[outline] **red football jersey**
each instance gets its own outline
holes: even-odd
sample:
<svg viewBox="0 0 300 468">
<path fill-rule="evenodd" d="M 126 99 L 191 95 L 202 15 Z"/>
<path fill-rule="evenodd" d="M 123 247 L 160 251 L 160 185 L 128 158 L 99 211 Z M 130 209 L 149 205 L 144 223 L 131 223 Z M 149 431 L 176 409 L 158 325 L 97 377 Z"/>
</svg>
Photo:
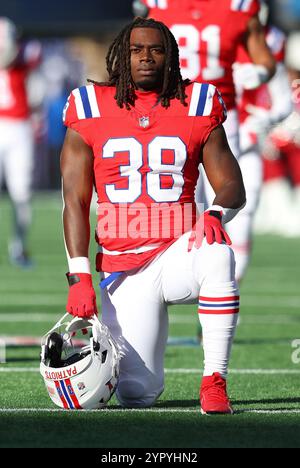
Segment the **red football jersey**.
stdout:
<svg viewBox="0 0 300 468">
<path fill-rule="evenodd" d="M 238 45 L 243 41 L 250 18 L 259 12 L 260 5 L 259 0 L 142 0 L 150 8 L 149 16 L 166 24 L 172 31 L 179 45 L 182 71 L 183 77 L 206 83 L 211 83 L 217 87 L 221 93 L 226 105 L 229 110 L 235 107 L 235 90 L 232 71 L 232 66 L 235 61 Z"/>
<path fill-rule="evenodd" d="M 19 55 L 12 65 L 7 68 L 3 69 L 0 68 L 0 118 L 27 119 L 29 116 L 29 108 L 27 99 L 26 80 L 29 72 L 38 65 L 41 55 L 41 48 L 38 42 L 32 41 L 25 48 L 20 51 Z"/>
<path fill-rule="evenodd" d="M 244 122 L 249 115 L 247 108 L 248 105 L 254 105 L 270 111 L 272 107 L 272 100 L 269 91 L 268 84 L 264 84 L 257 89 L 251 90 L 244 90 L 242 95 L 240 98 L 238 108 L 240 121 Z M 285 56 L 285 51 L 286 37 L 284 33 L 275 26 L 270 26 L 265 29 L 266 41 L 277 63 L 284 62 Z M 242 64 L 247 63 L 251 63 L 251 59 L 244 47 L 240 46 L 238 49 L 236 62 Z"/>
<path fill-rule="evenodd" d="M 212 130 L 222 123 L 226 117 L 226 110 L 221 96 L 213 85 L 194 83 L 186 87 L 187 107 L 175 98 L 168 109 L 163 108 L 157 101 L 157 94 L 150 92 L 137 92 L 137 99 L 134 107 L 129 110 L 119 108 L 114 98 L 116 91 L 114 87 L 104 87 L 91 85 L 74 90 L 69 97 L 64 113 L 65 124 L 79 133 L 87 144 L 93 149 L 95 182 L 98 198 L 98 222 L 97 233 L 101 250 L 97 262 L 97 269 L 106 272 L 126 271 L 143 265 L 159 254 L 185 232 L 191 229 L 195 221 L 196 212 L 194 198 L 194 192 L 199 173 L 198 168 L 201 159 L 202 149 Z"/>
</svg>

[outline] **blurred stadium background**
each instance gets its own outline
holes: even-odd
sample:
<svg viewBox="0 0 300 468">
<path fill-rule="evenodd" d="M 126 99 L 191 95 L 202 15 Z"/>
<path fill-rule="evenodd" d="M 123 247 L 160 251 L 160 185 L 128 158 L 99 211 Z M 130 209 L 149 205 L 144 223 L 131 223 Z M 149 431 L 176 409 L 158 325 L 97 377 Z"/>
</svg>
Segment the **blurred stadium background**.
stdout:
<svg viewBox="0 0 300 468">
<path fill-rule="evenodd" d="M 60 191 L 59 156 L 65 132 L 61 118 L 64 103 L 72 89 L 86 83 L 86 78 L 105 80 L 105 57 L 108 45 L 118 30 L 132 18 L 132 0 L 84 0 L 67 0 L 42 3 L 35 0 L 0 0 L 0 16 L 7 16 L 16 24 L 24 41 L 37 40 L 41 46 L 41 62 L 28 79 L 28 95 L 32 111 L 31 117 L 35 138 L 33 201 L 34 222 L 30 235 L 30 250 L 36 266 L 30 271 L 21 271 L 9 264 L 7 246 L 10 236 L 10 207 L 4 183 L 0 198 L 0 336 L 33 336 L 37 338 L 62 314 L 65 301 L 66 288 L 64 277 L 66 267 L 60 219 L 61 202 Z M 245 295 L 245 318 L 241 325 L 233 359 L 233 368 L 253 368 L 288 369 L 283 393 L 278 388 L 276 377 L 255 377 L 253 387 L 249 390 L 247 380 L 239 375 L 235 377 L 237 406 L 243 408 L 247 391 L 253 399 L 252 410 L 261 410 L 261 385 L 269 398 L 265 400 L 263 409 L 299 411 L 299 375 L 293 376 L 300 368 L 291 362 L 291 341 L 300 338 L 299 316 L 300 308 L 299 287 L 300 267 L 299 263 L 300 231 L 300 180 L 293 179 L 293 168 L 287 168 L 285 178 L 277 186 L 279 191 L 275 203 L 266 190 L 257 218 L 257 239 L 252 266 L 242 288 Z M 0 374 L 4 391 L 0 395 L 0 408 L 37 406 L 41 408 L 50 406 L 37 375 L 31 376 L 37 391 L 32 393 L 26 376 Z M 282 29 L 292 40 L 300 29 L 300 8 L 298 0 L 271 0 L 270 7 L 272 22 Z M 280 444 L 280 437 L 275 437 L 276 431 L 287 429 L 286 445 L 291 441 L 296 444 L 294 437 L 296 414 L 290 425 L 284 421 L 266 421 L 242 421 L 243 428 L 254 433 L 247 442 L 255 444 L 256 431 L 263 424 L 265 431 L 273 429 L 274 444 Z M 179 309 L 173 312 L 170 333 L 171 337 L 179 337 L 183 346 L 194 346 L 196 321 L 181 322 L 183 311 Z M 38 350 L 30 347 L 25 352 L 23 348 L 7 348 L 8 367 L 38 367 Z M 179 354 L 175 341 L 169 340 L 174 347 L 167 355 L 167 367 L 196 367 L 199 360 L 198 348 L 191 352 L 191 360 Z M 165 395 L 170 400 L 182 399 L 192 387 L 184 374 L 176 381 L 171 372 L 170 381 L 174 387 Z M 290 134 L 296 150 L 296 158 L 300 159 L 300 111 Z M 121 430 L 134 429 L 139 417 L 132 417 L 120 430 L 118 436 L 124 447 L 135 446 L 122 439 Z M 156 445 L 151 424 L 148 433 L 136 443 Z M 14 389 L 22 384 L 27 389 L 30 400 L 14 395 Z M 300 77 L 299 43 L 296 39 L 292 61 L 299 64 L 298 72 Z M 2 446 L 14 445 L 4 434 L 3 426 L 0 430 Z M 232 441 L 228 435 L 227 445 L 238 439 L 243 446 L 242 435 L 235 431 Z M 34 431 L 35 422 L 31 421 L 31 438 L 37 435 Z M 213 445 L 213 429 L 211 424 L 209 444 Z M 166 431 L 170 429 L 171 420 L 166 420 Z M 263 440 L 267 446 L 269 439 L 265 432 Z M 272 298 L 276 298 L 275 319 Z M 174 432 L 174 444 L 181 445 Z M 41 445 L 47 441 L 41 432 Z M 30 446 L 30 437 L 25 440 L 24 445 Z M 268 214 L 268 227 L 263 221 Z M 18 419 L 14 427 L 17 435 Z M 23 434 L 15 438 L 21 442 Z M 261 316 L 260 303 L 265 313 Z M 106 447 L 111 442 L 105 438 Z M 57 444 L 55 436 L 51 441 Z M 164 442 L 170 444 L 171 438 Z"/>
</svg>

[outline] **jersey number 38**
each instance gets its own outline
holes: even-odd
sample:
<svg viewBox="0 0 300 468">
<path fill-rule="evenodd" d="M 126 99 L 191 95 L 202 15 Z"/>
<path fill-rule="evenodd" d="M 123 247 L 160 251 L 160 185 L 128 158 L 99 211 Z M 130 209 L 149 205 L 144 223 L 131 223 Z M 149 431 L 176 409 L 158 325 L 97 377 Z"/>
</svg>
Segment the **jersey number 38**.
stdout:
<svg viewBox="0 0 300 468">
<path fill-rule="evenodd" d="M 122 189 L 117 187 L 118 184 L 106 184 L 106 193 L 109 199 L 113 203 L 134 203 L 143 193 L 143 178 L 141 169 L 146 166 L 150 167 L 146 175 L 146 188 L 144 189 L 151 198 L 157 203 L 168 202 L 178 202 L 183 191 L 184 181 L 183 171 L 187 158 L 187 149 L 185 143 L 178 137 L 167 137 L 157 136 L 145 147 L 136 139 L 132 137 L 124 138 L 109 139 L 103 148 L 103 159 L 112 158 L 116 158 L 116 165 L 118 164 L 117 160 L 118 154 L 125 152 L 129 154 L 129 165 L 120 165 L 120 180 L 127 178 L 127 189 Z M 172 164 L 163 164 L 163 153 L 165 149 L 173 153 L 173 159 Z M 162 188 L 162 176 L 168 176 L 172 178 L 172 182 L 170 188 Z M 147 159 L 144 161 L 144 153 Z"/>
</svg>

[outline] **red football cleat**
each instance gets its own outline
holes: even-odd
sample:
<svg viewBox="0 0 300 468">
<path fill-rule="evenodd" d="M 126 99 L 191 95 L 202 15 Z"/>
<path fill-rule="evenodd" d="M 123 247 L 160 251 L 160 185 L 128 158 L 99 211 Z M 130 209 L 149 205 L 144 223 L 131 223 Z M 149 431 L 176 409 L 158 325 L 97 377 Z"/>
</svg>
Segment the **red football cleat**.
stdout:
<svg viewBox="0 0 300 468">
<path fill-rule="evenodd" d="M 227 395 L 226 380 L 222 378 L 219 373 L 215 373 L 211 376 L 207 377 L 203 377 L 202 383 L 200 391 L 200 395 L 201 413 L 206 415 L 221 414 L 232 414 L 234 413 L 230 402 Z"/>
</svg>

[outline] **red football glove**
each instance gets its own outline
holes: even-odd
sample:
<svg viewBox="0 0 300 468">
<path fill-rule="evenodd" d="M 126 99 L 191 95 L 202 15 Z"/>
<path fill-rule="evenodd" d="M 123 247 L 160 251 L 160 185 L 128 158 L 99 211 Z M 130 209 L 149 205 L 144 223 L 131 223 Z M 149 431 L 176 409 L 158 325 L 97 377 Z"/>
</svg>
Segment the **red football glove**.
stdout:
<svg viewBox="0 0 300 468">
<path fill-rule="evenodd" d="M 84 318 L 89 318 L 96 314 L 97 316 L 98 314 L 96 302 L 96 295 L 93 287 L 92 278 L 92 274 L 80 273 L 68 273 L 67 278 L 70 286 L 67 305 L 66 308 L 67 312 L 72 315 Z"/>
<path fill-rule="evenodd" d="M 188 251 L 191 251 L 194 245 L 198 250 L 202 245 L 203 240 L 206 236 L 207 243 L 211 245 L 216 242 L 220 244 L 225 243 L 230 246 L 232 243 L 230 238 L 223 227 L 222 222 L 222 213 L 218 211 L 208 210 L 202 214 L 194 227 L 190 237 L 189 242 Z"/>
</svg>

